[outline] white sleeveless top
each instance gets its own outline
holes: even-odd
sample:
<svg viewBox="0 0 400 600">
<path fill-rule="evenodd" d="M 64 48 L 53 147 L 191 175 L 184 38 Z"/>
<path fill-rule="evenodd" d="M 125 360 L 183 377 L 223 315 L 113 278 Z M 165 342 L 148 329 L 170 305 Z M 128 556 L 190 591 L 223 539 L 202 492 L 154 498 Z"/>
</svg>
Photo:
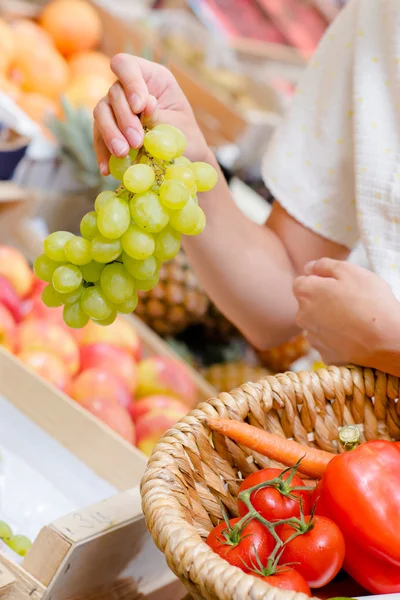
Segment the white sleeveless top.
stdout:
<svg viewBox="0 0 400 600">
<path fill-rule="evenodd" d="M 264 160 L 263 172 L 266 183 L 275 197 L 288 213 L 308 228 L 331 240 L 352 248 L 359 242 L 364 245 L 372 270 L 386 280 L 400 300 L 400 0 L 350 0 L 326 34 L 312 60 L 298 89 L 287 118 L 277 130 Z"/>
</svg>

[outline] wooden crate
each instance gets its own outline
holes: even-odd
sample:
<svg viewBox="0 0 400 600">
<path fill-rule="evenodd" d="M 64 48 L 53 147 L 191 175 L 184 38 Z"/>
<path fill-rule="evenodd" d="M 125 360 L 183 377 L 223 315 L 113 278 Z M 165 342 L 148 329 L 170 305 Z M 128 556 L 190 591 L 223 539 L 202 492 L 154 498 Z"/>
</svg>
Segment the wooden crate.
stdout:
<svg viewBox="0 0 400 600">
<path fill-rule="evenodd" d="M 155 547 L 145 527 L 138 487 L 146 465 L 146 458 L 136 449 L 74 402 L 28 370 L 14 357 L 0 348 L 0 394 L 32 421 L 101 477 L 120 491 L 117 495 L 88 507 L 84 507 L 49 524 L 42 529 L 21 566 L 17 565 L 0 552 L 0 595 L 11 600 L 64 600 L 81 596 L 109 600 L 120 598 L 163 600 L 177 600 L 184 594 L 181 585 L 169 570 L 162 555 Z M 103 585 L 103 593 L 97 592 L 92 596 L 87 594 Z M 132 579 L 116 584 L 121 574 Z"/>
</svg>

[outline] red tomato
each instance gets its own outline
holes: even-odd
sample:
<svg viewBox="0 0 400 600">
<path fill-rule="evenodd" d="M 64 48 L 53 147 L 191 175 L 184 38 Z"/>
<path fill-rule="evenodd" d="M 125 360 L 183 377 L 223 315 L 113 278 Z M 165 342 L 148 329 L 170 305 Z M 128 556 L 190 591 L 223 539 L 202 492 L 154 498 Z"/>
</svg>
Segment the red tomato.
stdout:
<svg viewBox="0 0 400 600">
<path fill-rule="evenodd" d="M 282 567 L 282 570 L 271 575 L 265 576 L 254 574 L 254 576 L 258 577 L 270 585 L 274 587 L 286 590 L 301 592 L 311 597 L 310 587 L 300 573 L 291 568 Z"/>
<path fill-rule="evenodd" d="M 342 567 L 345 556 L 345 544 L 343 536 L 337 525 L 328 518 L 321 516 L 307 516 L 303 519 L 307 525 L 312 518 L 312 524 L 309 530 L 288 541 L 295 531 L 289 524 L 285 524 L 280 527 L 278 533 L 283 542 L 287 542 L 279 561 L 282 565 L 292 563 L 296 564 L 295 568 L 304 578 L 311 588 L 320 588 L 329 583 L 338 573 Z"/>
<path fill-rule="evenodd" d="M 268 558 L 275 546 L 275 542 L 269 532 L 256 520 L 251 520 L 241 531 L 235 530 L 235 526 L 240 520 L 238 517 L 229 521 L 232 530 L 229 530 L 225 522 L 221 523 L 211 531 L 206 541 L 213 551 L 226 560 L 232 565 L 240 568 L 247 573 L 251 572 L 258 564 L 256 558 L 256 552 L 263 566 L 267 564 Z"/>
<path fill-rule="evenodd" d="M 308 490 L 295 490 L 291 491 L 291 487 L 305 487 L 303 481 L 295 474 L 289 485 L 284 483 L 292 473 L 286 472 L 282 477 L 282 483 L 277 487 L 267 487 L 259 489 L 251 494 L 250 499 L 256 511 L 269 521 L 285 519 L 300 516 L 300 498 L 302 502 L 303 514 L 310 514 L 311 510 L 311 497 Z M 258 471 L 248 476 L 242 483 L 239 490 L 239 494 L 245 490 L 266 481 L 278 478 L 282 471 L 276 468 L 271 468 Z M 244 516 L 248 511 L 244 503 L 239 501 L 238 503 L 239 515 Z"/>
</svg>

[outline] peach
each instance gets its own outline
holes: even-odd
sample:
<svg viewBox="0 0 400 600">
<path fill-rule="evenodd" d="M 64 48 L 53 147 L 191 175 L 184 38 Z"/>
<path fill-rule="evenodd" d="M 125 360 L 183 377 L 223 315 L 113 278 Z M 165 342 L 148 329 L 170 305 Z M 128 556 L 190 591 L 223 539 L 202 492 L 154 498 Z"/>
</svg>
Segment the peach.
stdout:
<svg viewBox="0 0 400 600">
<path fill-rule="evenodd" d="M 96 324 L 91 321 L 80 331 L 77 337 L 79 341 L 80 345 L 85 345 L 99 343 L 106 343 L 126 350 L 131 353 L 136 361 L 140 360 L 141 352 L 141 341 L 133 325 L 126 319 L 119 316 L 111 325 L 104 327 Z"/>
<path fill-rule="evenodd" d="M 123 380 L 113 373 L 102 368 L 91 368 L 79 374 L 70 384 L 68 388 L 68 392 L 71 397 L 81 404 L 90 398 L 94 398 L 110 400 L 126 409 L 130 406 L 132 400 L 130 392 Z"/>
<path fill-rule="evenodd" d="M 94 397 L 87 398 L 81 405 L 129 442 L 134 445 L 136 437 L 134 425 L 126 409 L 112 401 L 104 398 L 98 398 Z"/>
<path fill-rule="evenodd" d="M 71 331 L 65 323 L 63 319 L 63 307 L 51 308 L 47 307 L 42 301 L 41 296 L 41 291 L 32 295 L 24 301 L 24 310 L 25 320 L 43 320 L 47 322 L 61 327 L 71 333 Z"/>
<path fill-rule="evenodd" d="M 168 357 L 154 356 L 141 361 L 138 366 L 138 384 L 136 394 L 138 398 L 150 395 L 159 394 L 169 394 L 183 401 L 187 406 L 191 407 L 195 404 L 196 398 L 196 388 L 189 371 L 183 363 Z"/>
<path fill-rule="evenodd" d="M 162 413 L 166 411 L 176 413 L 179 419 L 187 414 L 188 410 L 187 406 L 182 402 L 176 399 L 175 397 L 166 395 L 154 395 L 141 398 L 141 399 L 135 402 L 135 419 L 138 420 L 151 412 Z"/>
<path fill-rule="evenodd" d="M 23 298 L 30 292 L 33 282 L 33 272 L 22 253 L 17 249 L 4 245 L 0 245 L 0 275 L 10 281 L 19 297 Z"/>
<path fill-rule="evenodd" d="M 150 412 L 145 415 L 136 421 L 136 445 L 146 456 L 150 456 L 151 452 L 158 441 L 168 429 L 172 428 L 176 422 L 181 418 L 172 411 L 164 411 L 163 413 L 155 412 Z"/>
<path fill-rule="evenodd" d="M 14 318 L 15 322 L 19 323 L 22 319 L 23 314 L 22 307 L 22 302 L 10 281 L 2 276 L 0 276 L 0 303 L 8 309 Z"/>
<path fill-rule="evenodd" d="M 0 345 L 9 351 L 14 352 L 16 348 L 17 336 L 17 331 L 16 324 L 10 311 L 4 306 L 0 303 Z"/>
<path fill-rule="evenodd" d="M 76 374 L 79 369 L 79 349 L 77 343 L 69 332 L 62 327 L 42 319 L 31 318 L 24 321 L 18 327 L 19 352 L 32 351 L 43 351 L 52 354 L 61 360 L 66 367 L 70 375 Z"/>
<path fill-rule="evenodd" d="M 26 351 L 19 354 L 18 358 L 26 365 L 33 370 L 39 375 L 51 383 L 61 391 L 65 391 L 70 378 L 69 374 L 66 368 L 59 358 L 46 352 L 36 351 Z"/>
<path fill-rule="evenodd" d="M 130 392 L 134 393 L 137 382 L 137 367 L 132 355 L 125 350 L 106 343 L 97 343 L 82 346 L 80 350 L 81 364 L 81 372 L 93 368 L 99 368 L 113 373 L 123 380 Z"/>
</svg>

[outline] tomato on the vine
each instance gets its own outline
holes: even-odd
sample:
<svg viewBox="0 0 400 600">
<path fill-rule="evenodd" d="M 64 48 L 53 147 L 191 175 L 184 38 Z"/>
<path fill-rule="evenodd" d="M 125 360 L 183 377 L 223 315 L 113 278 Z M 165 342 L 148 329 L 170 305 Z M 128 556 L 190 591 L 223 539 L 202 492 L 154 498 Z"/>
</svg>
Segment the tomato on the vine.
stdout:
<svg viewBox="0 0 400 600">
<path fill-rule="evenodd" d="M 250 500 L 254 508 L 261 516 L 270 521 L 282 520 L 300 516 L 300 503 L 302 507 L 303 514 L 310 514 L 311 510 L 311 497 L 309 492 L 301 478 L 292 470 L 282 471 L 276 468 L 269 468 L 250 474 L 242 483 L 239 489 L 239 497 L 242 492 L 260 484 L 265 483 L 266 485 L 255 491 L 250 494 Z M 244 503 L 239 500 L 238 503 L 239 514 L 243 516 L 248 513 L 248 509 Z M 271 482 L 269 486 L 266 482 Z"/>
<path fill-rule="evenodd" d="M 274 574 L 264 576 L 254 572 L 253 575 L 260 578 L 271 586 L 286 590 L 301 592 L 311 597 L 311 593 L 310 588 L 306 581 L 301 574 L 294 569 L 289 567 L 282 567 L 281 570 L 277 570 Z"/>
<path fill-rule="evenodd" d="M 345 556 L 345 544 L 343 536 L 337 525 L 331 520 L 322 516 L 306 516 L 299 527 L 297 536 L 290 539 L 296 532 L 296 528 L 288 523 L 279 527 L 277 532 L 285 545 L 279 560 L 280 564 L 296 564 L 295 568 L 304 578 L 311 588 L 320 588 L 329 583 L 338 573 L 342 567 Z"/>
<path fill-rule="evenodd" d="M 228 524 L 224 522 L 221 523 L 212 530 L 208 536 L 206 542 L 211 548 L 215 552 L 234 566 L 241 568 L 244 572 L 248 573 L 252 571 L 258 563 L 257 558 L 265 565 L 275 545 L 275 541 L 266 528 L 258 521 L 254 519 L 250 521 L 242 527 L 236 527 L 240 521 L 239 517 L 230 520 Z"/>
</svg>

